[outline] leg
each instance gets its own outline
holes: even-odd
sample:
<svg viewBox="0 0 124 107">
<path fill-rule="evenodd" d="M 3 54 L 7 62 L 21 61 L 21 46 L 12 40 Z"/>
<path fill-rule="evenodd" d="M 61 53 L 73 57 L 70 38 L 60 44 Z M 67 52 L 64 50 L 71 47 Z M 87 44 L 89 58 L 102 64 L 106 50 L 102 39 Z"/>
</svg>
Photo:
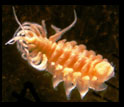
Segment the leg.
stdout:
<svg viewBox="0 0 124 107">
<path fill-rule="evenodd" d="M 56 33 L 60 32 L 61 28 L 56 27 L 55 25 L 51 25 L 51 29 L 52 27 L 54 29 Z"/>
<path fill-rule="evenodd" d="M 58 40 L 63 34 L 72 28 L 75 24 L 77 20 L 77 18 L 75 10 L 74 11 L 74 16 L 75 18 L 71 25 L 69 25 L 69 26 L 65 28 L 61 31 L 58 32 L 58 28 L 56 31 L 57 31 L 57 33 L 53 35 L 48 39 L 54 42 Z M 54 29 L 57 29 L 55 27 L 54 25 Z"/>
<path fill-rule="evenodd" d="M 42 20 L 42 24 L 46 37 L 47 35 L 47 31 L 46 27 L 45 20 Z"/>
<path fill-rule="evenodd" d="M 28 59 L 29 64 L 36 69 L 40 71 L 42 71 L 46 69 L 47 65 L 47 58 L 45 54 L 43 54 L 42 58 L 43 56 L 43 58 L 41 63 L 37 65 L 38 64 L 33 63 L 34 58 L 35 60 L 39 60 L 36 58 L 40 58 L 41 57 L 41 53 L 37 53 L 39 54 L 33 58 L 30 59 L 30 56 Z"/>
</svg>

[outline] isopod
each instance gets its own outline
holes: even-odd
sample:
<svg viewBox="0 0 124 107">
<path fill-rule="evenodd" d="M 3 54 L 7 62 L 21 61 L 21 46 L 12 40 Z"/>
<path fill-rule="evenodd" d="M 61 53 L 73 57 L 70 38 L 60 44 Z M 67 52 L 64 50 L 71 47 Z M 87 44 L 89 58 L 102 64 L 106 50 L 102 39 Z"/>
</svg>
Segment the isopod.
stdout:
<svg viewBox="0 0 124 107">
<path fill-rule="evenodd" d="M 6 45 L 8 44 L 12 44 L 17 43 L 17 48 L 21 54 L 22 58 L 28 62 L 31 66 L 40 71 L 46 70 L 53 75 L 53 87 L 56 88 L 60 82 L 64 81 L 65 91 L 68 100 L 70 98 L 70 94 L 72 90 L 73 90 L 76 86 L 78 90 L 82 99 L 84 98 L 90 88 L 96 91 L 100 91 L 105 90 L 107 86 L 104 82 L 108 80 L 114 76 L 114 68 L 108 61 L 108 60 L 103 58 L 102 55 L 98 54 L 91 50 L 87 50 L 85 45 L 82 44 L 78 46 L 76 41 L 68 41 L 67 43 L 66 39 L 60 40 L 59 40 L 63 34 L 69 30 L 76 24 L 77 20 L 77 17 L 75 9 L 74 12 L 74 20 L 70 25 L 63 29 L 62 30 L 54 25 L 51 25 L 51 28 L 55 30 L 56 33 L 48 38 L 47 37 L 47 32 L 45 22 L 45 20 L 42 20 L 42 25 L 40 25 L 36 23 L 29 22 L 25 22 L 22 24 L 19 22 L 15 12 L 15 10 L 13 7 L 13 12 L 16 20 L 19 25 L 19 26 L 15 33 L 14 34 L 13 38 L 6 43 Z"/>
</svg>

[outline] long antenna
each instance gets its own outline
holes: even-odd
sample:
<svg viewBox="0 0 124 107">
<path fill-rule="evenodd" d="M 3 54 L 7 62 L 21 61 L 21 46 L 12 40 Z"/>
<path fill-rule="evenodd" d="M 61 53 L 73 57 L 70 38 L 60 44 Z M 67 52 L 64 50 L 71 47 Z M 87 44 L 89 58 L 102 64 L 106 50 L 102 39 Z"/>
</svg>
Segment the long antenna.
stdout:
<svg viewBox="0 0 124 107">
<path fill-rule="evenodd" d="M 25 30 L 24 29 L 18 19 L 16 15 L 15 9 L 16 8 L 12 7 L 13 8 L 13 12 L 15 19 L 21 28 L 21 29 Z"/>
<path fill-rule="evenodd" d="M 24 30 L 25 34 L 26 33 L 23 27 L 19 21 L 16 15 L 15 9 L 16 8 L 12 7 L 14 16 L 16 21 L 19 25 L 22 30 Z M 5 45 L 10 44 L 14 44 L 16 41 L 14 36 L 13 38 L 6 43 L 5 44 Z"/>
</svg>

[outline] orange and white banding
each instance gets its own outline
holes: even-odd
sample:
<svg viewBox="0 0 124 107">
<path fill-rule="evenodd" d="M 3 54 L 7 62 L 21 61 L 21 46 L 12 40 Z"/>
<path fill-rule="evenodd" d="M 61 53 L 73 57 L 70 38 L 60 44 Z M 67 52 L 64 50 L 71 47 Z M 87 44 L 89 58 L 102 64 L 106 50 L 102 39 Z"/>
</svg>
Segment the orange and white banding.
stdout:
<svg viewBox="0 0 124 107">
<path fill-rule="evenodd" d="M 63 81 L 64 81 L 64 83 L 67 99 L 68 97 L 69 100 L 71 91 L 76 87 L 77 87 L 82 98 L 85 96 L 89 89 L 89 88 L 98 91 L 104 90 L 107 86 L 103 83 L 114 76 L 114 67 L 109 63 L 107 59 L 103 59 L 102 55 L 96 55 L 94 51 L 90 50 L 90 51 L 87 50 L 85 45 L 77 45 L 76 41 L 74 41 L 66 42 L 66 39 L 58 41 L 57 40 L 67 31 L 74 26 L 77 20 L 76 12 L 74 10 L 74 16 L 75 18 L 71 25 L 70 25 L 62 30 L 53 25 L 50 26 L 55 30 L 56 33 L 48 38 L 47 37 L 47 32 L 44 19 L 42 22 L 42 25 L 41 25 L 34 23 L 28 22 L 24 22 L 22 25 L 18 20 L 13 7 L 14 15 L 15 17 L 17 22 L 20 26 L 16 31 L 13 38 L 6 43 L 6 45 L 8 44 L 12 44 L 17 43 L 17 48 L 20 52 L 22 56 L 23 59 L 27 60 L 30 65 L 39 71 L 46 70 L 52 74 L 53 76 L 53 87 L 56 88 L 59 83 Z"/>
</svg>

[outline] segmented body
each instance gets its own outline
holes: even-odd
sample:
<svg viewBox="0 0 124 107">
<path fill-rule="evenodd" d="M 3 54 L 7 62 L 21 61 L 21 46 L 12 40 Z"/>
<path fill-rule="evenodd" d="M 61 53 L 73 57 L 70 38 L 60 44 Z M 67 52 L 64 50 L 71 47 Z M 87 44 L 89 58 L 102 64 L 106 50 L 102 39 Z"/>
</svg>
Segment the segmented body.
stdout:
<svg viewBox="0 0 124 107">
<path fill-rule="evenodd" d="M 94 51 L 90 50 L 90 51 L 87 50 L 85 45 L 77 45 L 76 41 L 72 41 L 68 42 L 67 43 L 65 39 L 57 42 L 56 41 L 60 38 L 62 34 L 69 30 L 72 26 L 73 27 L 77 20 L 76 13 L 77 12 L 74 12 L 75 16 L 75 19 L 71 25 L 62 30 L 53 25 L 51 27 L 57 32 L 53 35 L 49 37 L 51 38 L 47 38 L 47 33 L 44 19 L 42 22 L 42 26 L 38 24 L 34 23 L 26 22 L 21 25 L 17 30 L 15 33 L 13 38 L 8 42 L 5 44 L 12 44 L 16 42 L 17 42 L 17 47 L 20 52 L 21 52 L 22 58 L 28 61 L 30 65 L 38 70 L 43 71 L 41 70 L 46 70 L 52 74 L 53 76 L 53 87 L 55 88 L 60 82 L 64 81 L 65 89 L 67 98 L 71 97 L 70 96 L 70 92 L 76 87 L 77 87 L 80 93 L 82 99 L 85 96 L 89 89 L 90 88 L 91 88 L 98 91 L 104 90 L 107 86 L 103 83 L 112 77 L 114 76 L 114 69 L 110 63 L 105 59 L 102 58 L 102 55 L 96 55 Z M 19 24 L 20 24 L 17 19 L 16 19 Z"/>
</svg>

